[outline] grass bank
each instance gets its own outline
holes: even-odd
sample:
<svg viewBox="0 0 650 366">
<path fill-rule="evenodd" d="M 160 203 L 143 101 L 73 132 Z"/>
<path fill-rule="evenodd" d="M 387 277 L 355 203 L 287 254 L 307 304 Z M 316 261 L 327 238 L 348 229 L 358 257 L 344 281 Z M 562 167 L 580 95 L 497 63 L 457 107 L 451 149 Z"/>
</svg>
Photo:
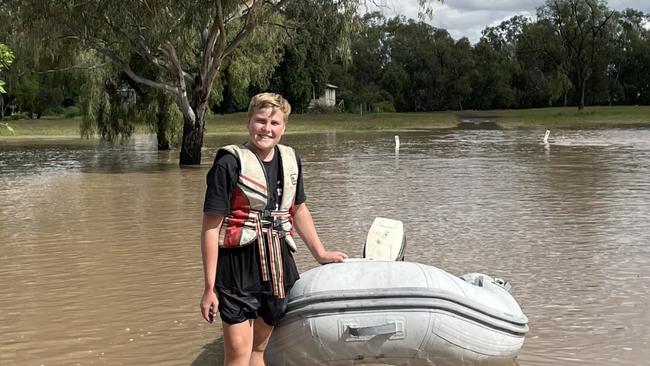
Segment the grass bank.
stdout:
<svg viewBox="0 0 650 366">
<path fill-rule="evenodd" d="M 486 113 L 498 115 L 499 125 L 505 128 L 589 128 L 632 125 L 650 125 L 650 106 L 617 106 L 613 107 L 588 107 L 581 111 L 574 107 L 517 110 L 493 110 Z M 456 125 L 456 111 L 444 112 L 400 113 L 344 114 L 295 114 L 290 117 L 288 133 L 336 131 L 356 131 L 399 130 L 429 128 L 448 128 Z M 52 117 L 44 117 L 40 119 L 28 120 L 7 121 L 15 131 L 13 135 L 6 129 L 0 126 L 0 136 L 28 137 L 33 136 L 80 136 L 80 118 L 69 119 Z M 206 125 L 206 132 L 210 134 L 227 133 L 242 133 L 245 119 L 245 112 L 225 115 L 209 115 Z M 152 133 L 151 128 L 143 124 L 136 127 L 136 133 Z"/>
</svg>

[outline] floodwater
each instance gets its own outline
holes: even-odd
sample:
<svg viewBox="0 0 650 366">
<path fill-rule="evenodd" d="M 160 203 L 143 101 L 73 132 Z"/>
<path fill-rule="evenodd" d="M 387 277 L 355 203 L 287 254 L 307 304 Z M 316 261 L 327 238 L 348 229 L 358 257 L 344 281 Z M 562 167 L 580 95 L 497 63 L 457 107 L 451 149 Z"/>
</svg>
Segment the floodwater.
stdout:
<svg viewBox="0 0 650 366">
<path fill-rule="evenodd" d="M 345 250 L 352 256 L 359 256 L 371 221 L 378 216 L 403 220 L 408 242 L 406 259 L 437 266 L 456 275 L 478 271 L 511 281 L 514 295 L 530 319 L 530 331 L 517 361 L 518 365 L 643 365 L 650 357 L 650 128 L 553 130 L 547 147 L 541 141 L 545 130 L 425 130 L 400 133 L 401 149 L 395 151 L 394 133 L 304 134 L 287 136 L 284 142 L 295 147 L 302 157 L 309 205 L 322 238 L 328 248 Z M 206 137 L 203 165 L 196 168 L 178 168 L 177 151 L 157 153 L 153 137 L 139 136 L 121 149 L 78 139 L 0 140 L 0 365 L 220 365 L 223 349 L 219 325 L 207 325 L 200 317 L 198 306 L 203 284 L 199 242 L 199 232 L 205 177 L 217 146 L 244 141 L 244 136 Z M 316 266 L 304 246 L 296 256 L 301 271 Z"/>
</svg>

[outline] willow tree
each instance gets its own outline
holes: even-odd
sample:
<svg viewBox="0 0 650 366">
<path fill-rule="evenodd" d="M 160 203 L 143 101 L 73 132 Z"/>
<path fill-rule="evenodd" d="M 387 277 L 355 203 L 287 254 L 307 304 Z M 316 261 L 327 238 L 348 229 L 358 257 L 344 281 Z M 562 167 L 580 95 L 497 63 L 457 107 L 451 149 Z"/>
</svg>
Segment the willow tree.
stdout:
<svg viewBox="0 0 650 366">
<path fill-rule="evenodd" d="M 142 0 L 138 1 L 100 0 L 71 1 L 67 0 L 6 0 L 12 3 L 23 28 L 40 34 L 45 39 L 76 39 L 81 47 L 92 49 L 111 61 L 135 82 L 151 87 L 172 95 L 183 117 L 182 137 L 180 159 L 180 165 L 200 164 L 207 108 L 213 91 L 222 88 L 217 81 L 224 62 L 257 30 L 263 33 L 282 25 L 284 8 L 292 0 Z M 155 79 L 137 73 L 130 63 L 134 54 L 161 71 Z M 361 0 L 331 0 L 336 6 L 336 12 L 350 18 L 360 10 Z M 428 0 L 418 0 L 423 7 Z"/>
</svg>

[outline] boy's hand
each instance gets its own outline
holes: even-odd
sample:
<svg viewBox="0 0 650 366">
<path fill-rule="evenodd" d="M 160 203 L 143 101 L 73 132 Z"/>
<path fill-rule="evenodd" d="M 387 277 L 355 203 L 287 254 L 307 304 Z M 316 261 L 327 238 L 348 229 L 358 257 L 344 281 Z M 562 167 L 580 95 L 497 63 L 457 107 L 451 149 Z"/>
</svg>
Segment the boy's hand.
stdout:
<svg viewBox="0 0 650 366">
<path fill-rule="evenodd" d="M 216 295 L 213 289 L 206 289 L 203 294 L 200 304 L 200 307 L 203 318 L 209 323 L 213 323 L 215 317 L 218 311 L 218 300 Z"/>
<path fill-rule="evenodd" d="M 323 264 L 335 262 L 343 262 L 348 258 L 347 254 L 344 253 L 339 251 L 325 251 L 316 258 L 316 259 L 319 264 Z"/>
</svg>

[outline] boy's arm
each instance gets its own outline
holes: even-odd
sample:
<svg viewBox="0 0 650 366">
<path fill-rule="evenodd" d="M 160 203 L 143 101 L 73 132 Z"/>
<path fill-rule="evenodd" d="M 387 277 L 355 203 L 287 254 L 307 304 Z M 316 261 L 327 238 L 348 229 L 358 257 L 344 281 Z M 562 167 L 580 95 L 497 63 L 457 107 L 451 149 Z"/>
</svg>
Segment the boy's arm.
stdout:
<svg viewBox="0 0 650 366">
<path fill-rule="evenodd" d="M 343 262 L 347 257 L 345 253 L 337 251 L 327 251 L 320 240 L 316 231 L 311 214 L 305 203 L 302 203 L 296 207 L 294 214 L 294 226 L 302 239 L 308 247 L 312 255 L 318 263 L 323 264 L 333 262 Z"/>
<path fill-rule="evenodd" d="M 218 310 L 218 301 L 214 289 L 215 288 L 218 250 L 218 237 L 220 229 L 224 216 L 215 214 L 205 213 L 203 215 L 201 234 L 201 246 L 204 274 L 204 290 L 200 305 L 202 317 L 211 324 Z"/>
</svg>

